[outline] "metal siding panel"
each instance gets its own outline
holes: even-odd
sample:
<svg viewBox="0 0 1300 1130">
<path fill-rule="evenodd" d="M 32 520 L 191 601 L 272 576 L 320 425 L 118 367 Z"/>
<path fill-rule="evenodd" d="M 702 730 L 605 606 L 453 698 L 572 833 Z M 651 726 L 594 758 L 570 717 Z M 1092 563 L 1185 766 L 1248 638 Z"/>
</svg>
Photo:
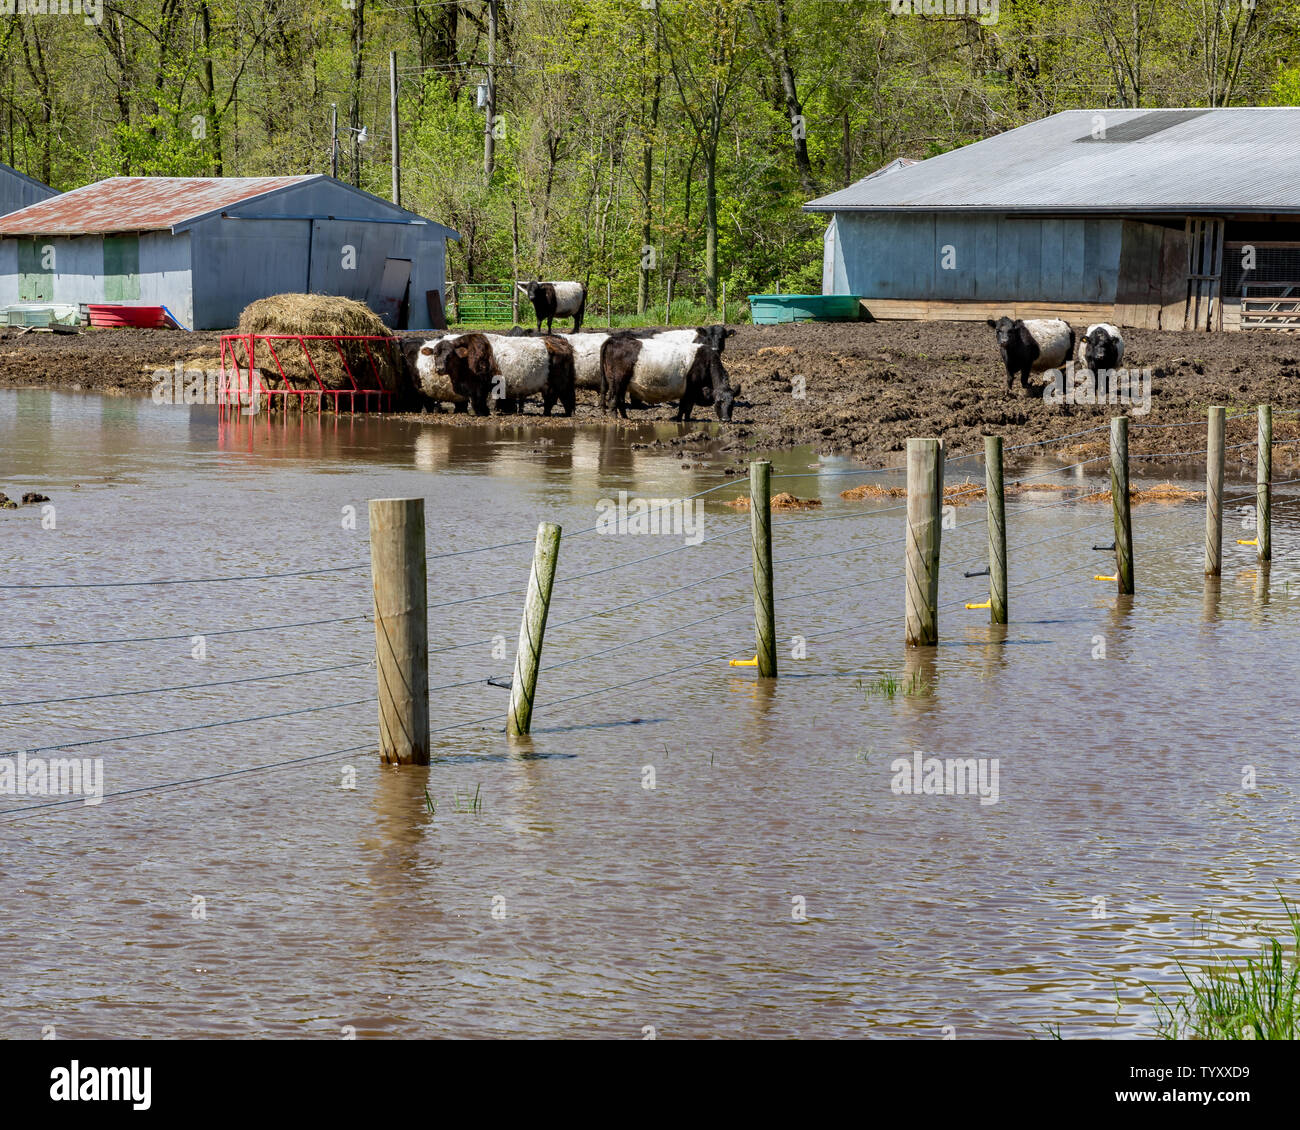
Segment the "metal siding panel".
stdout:
<svg viewBox="0 0 1300 1130">
<path fill-rule="evenodd" d="M 1047 219 L 1041 225 L 1040 283 L 1041 291 L 1040 296 L 1043 301 L 1069 301 L 1070 297 L 1064 291 L 1064 263 L 1066 251 L 1066 221 Z"/>
<path fill-rule="evenodd" d="M 971 284 L 975 259 L 975 238 L 970 218 L 957 218 L 935 215 L 934 220 L 934 276 L 936 281 L 933 293 L 935 297 L 954 300 L 971 297 Z M 943 269 L 943 248 L 950 245 L 955 251 L 955 269 Z"/>
<path fill-rule="evenodd" d="M 307 279 L 307 221 L 234 221 L 216 217 L 199 224 L 190 231 L 192 263 L 193 329 L 221 329 L 235 326 L 244 307 L 257 299 L 280 293 L 302 293 Z"/>
</svg>

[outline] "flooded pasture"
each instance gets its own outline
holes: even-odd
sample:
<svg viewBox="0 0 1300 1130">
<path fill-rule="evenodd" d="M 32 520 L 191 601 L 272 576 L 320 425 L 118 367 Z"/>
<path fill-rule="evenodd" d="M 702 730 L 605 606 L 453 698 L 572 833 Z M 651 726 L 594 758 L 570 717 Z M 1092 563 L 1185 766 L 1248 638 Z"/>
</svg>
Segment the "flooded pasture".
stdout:
<svg viewBox="0 0 1300 1130">
<path fill-rule="evenodd" d="M 728 507 L 745 482 L 701 495 L 701 536 L 597 531 L 601 500 L 686 498 L 719 483 L 717 471 L 630 445 L 628 433 L 594 423 L 564 432 L 356 418 L 222 423 L 213 408 L 158 406 L 145 399 L 0 390 L 0 490 L 49 494 L 52 503 L 0 513 L 4 586 L 177 581 L 114 587 L 5 587 L 0 648 L 1 753 L 103 758 L 103 803 L 0 794 L 1 941 L 8 956 L 0 1035 L 81 1037 L 598 1036 L 1010 1037 L 1151 1036 L 1153 988 L 1177 996 L 1182 964 L 1253 952 L 1300 881 L 1300 768 L 1293 717 L 1300 658 L 1300 532 L 1284 486 L 1275 501 L 1272 570 L 1257 570 L 1243 521 L 1254 483 L 1230 481 L 1223 579 L 1202 580 L 1204 509 L 1195 503 L 1134 506 L 1137 596 L 1123 599 L 1093 575 L 1112 571 L 1110 507 L 1036 491 L 1008 498 L 1011 626 L 997 630 L 963 603 L 987 599 L 985 524 L 983 502 L 956 508 L 943 538 L 939 647 L 904 649 L 902 502 L 844 502 L 856 465 L 798 449 L 773 455 L 773 489 L 824 500 L 819 511 L 773 515 L 780 678 L 768 683 L 726 661 L 754 655 L 748 515 Z M 418 495 L 427 503 L 433 765 L 395 769 L 378 765 L 366 499 Z M 509 744 L 503 732 L 509 678 L 536 524 L 548 519 L 564 526 L 531 742 Z M 996 795 L 908 795 L 890 787 L 917 750 L 927 757 L 997 759 Z M 949 459 L 949 482 L 983 474 L 977 459 Z M 1049 477 L 1097 490 L 1096 465 Z M 1174 469 L 1174 481 L 1201 490 L 1203 463 Z M 1058 463 L 1044 458 L 1015 472 L 1047 475 Z M 657 423 L 656 437 L 697 429 Z"/>
</svg>

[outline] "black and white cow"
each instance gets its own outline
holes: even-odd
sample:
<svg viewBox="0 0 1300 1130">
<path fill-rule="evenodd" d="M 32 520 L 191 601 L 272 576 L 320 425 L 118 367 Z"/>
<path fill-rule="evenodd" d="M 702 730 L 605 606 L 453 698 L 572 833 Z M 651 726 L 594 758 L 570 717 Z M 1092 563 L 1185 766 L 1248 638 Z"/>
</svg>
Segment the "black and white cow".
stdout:
<svg viewBox="0 0 1300 1130">
<path fill-rule="evenodd" d="M 576 282 L 547 282 L 531 281 L 523 288 L 534 309 L 537 319 L 537 332 L 541 333 L 541 323 L 546 320 L 548 335 L 553 331 L 553 320 L 557 317 L 570 317 L 574 318 L 573 333 L 580 331 L 584 315 L 587 292 L 584 284 Z"/>
<path fill-rule="evenodd" d="M 629 398 L 645 406 L 676 400 L 679 404 L 676 419 L 688 421 L 694 406 L 712 404 L 719 420 L 730 421 L 735 397 L 717 350 L 705 344 L 638 338 L 630 334 L 614 334 L 606 341 L 601 352 L 602 383 L 601 408 L 604 413 L 612 406 L 621 418 L 627 419 L 626 406 Z"/>
<path fill-rule="evenodd" d="M 1035 319 L 1023 320 L 1004 317 L 996 321 L 990 318 L 986 324 L 995 329 L 1002 358 L 1006 368 L 1008 394 L 1012 391 L 1014 375 L 1019 374 L 1022 388 L 1029 390 L 1028 377 L 1031 372 L 1041 372 L 1062 367 L 1075 353 L 1075 335 L 1073 330 L 1063 319 Z"/>
<path fill-rule="evenodd" d="M 1111 376 L 1120 366 L 1124 356 L 1124 340 L 1120 331 L 1116 326 L 1105 322 L 1089 326 L 1078 348 L 1077 362 L 1078 366 L 1094 374 L 1095 390 L 1099 397 L 1108 396 Z"/>
<path fill-rule="evenodd" d="M 567 416 L 572 416 L 576 403 L 573 379 L 573 351 L 566 341 L 558 336 L 516 337 L 472 333 L 447 336 L 420 349 L 419 368 L 422 392 L 430 400 L 449 401 L 458 405 L 471 404 L 476 415 L 487 415 L 494 401 L 501 412 L 517 412 L 529 397 L 541 393 L 543 400 L 543 415 L 549 416 L 555 403 L 560 402 Z"/>
</svg>

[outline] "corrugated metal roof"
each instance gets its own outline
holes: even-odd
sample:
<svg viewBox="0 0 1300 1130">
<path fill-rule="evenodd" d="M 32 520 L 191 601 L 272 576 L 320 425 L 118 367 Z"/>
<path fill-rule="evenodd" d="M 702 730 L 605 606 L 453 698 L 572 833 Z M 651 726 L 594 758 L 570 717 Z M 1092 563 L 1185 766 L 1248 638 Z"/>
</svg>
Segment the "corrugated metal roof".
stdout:
<svg viewBox="0 0 1300 1130">
<path fill-rule="evenodd" d="M 963 148 L 890 172 L 889 176 L 873 176 L 804 205 L 807 211 L 990 211 L 1151 213 L 1300 212 L 1300 107 L 1202 109 L 1202 111 L 1100 110 L 1066 111 Z"/>
<path fill-rule="evenodd" d="M 18 179 L 25 183 L 50 195 L 56 194 L 57 191 L 36 178 L 31 176 L 4 163 L 0 163 L 0 174 Z"/>
<path fill-rule="evenodd" d="M 205 178 L 122 177 L 106 179 L 43 201 L 0 218 L 0 235 L 63 235 L 168 230 L 191 219 L 258 197 L 319 178 L 321 174 L 281 177 Z"/>
</svg>

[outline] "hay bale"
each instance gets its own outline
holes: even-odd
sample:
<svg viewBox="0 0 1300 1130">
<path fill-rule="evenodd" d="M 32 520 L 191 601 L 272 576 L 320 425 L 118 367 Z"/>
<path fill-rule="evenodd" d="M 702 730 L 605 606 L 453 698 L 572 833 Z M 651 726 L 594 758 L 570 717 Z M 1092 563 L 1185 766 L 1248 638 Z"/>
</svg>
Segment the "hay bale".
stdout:
<svg viewBox="0 0 1300 1130">
<path fill-rule="evenodd" d="M 400 342 L 367 305 L 354 300 L 332 295 L 280 294 L 252 302 L 242 311 L 237 328 L 240 334 L 288 334 L 380 337 L 384 341 L 307 341 L 310 361 L 297 341 L 274 342 L 274 356 L 267 342 L 257 341 L 253 361 L 270 387 L 278 387 L 281 368 L 290 387 L 309 390 L 318 388 L 312 365 L 327 389 L 350 389 L 349 369 L 358 388 L 381 389 L 397 393 L 403 392 L 404 365 Z M 290 406 L 297 405 L 297 397 L 276 398 Z"/>
</svg>

